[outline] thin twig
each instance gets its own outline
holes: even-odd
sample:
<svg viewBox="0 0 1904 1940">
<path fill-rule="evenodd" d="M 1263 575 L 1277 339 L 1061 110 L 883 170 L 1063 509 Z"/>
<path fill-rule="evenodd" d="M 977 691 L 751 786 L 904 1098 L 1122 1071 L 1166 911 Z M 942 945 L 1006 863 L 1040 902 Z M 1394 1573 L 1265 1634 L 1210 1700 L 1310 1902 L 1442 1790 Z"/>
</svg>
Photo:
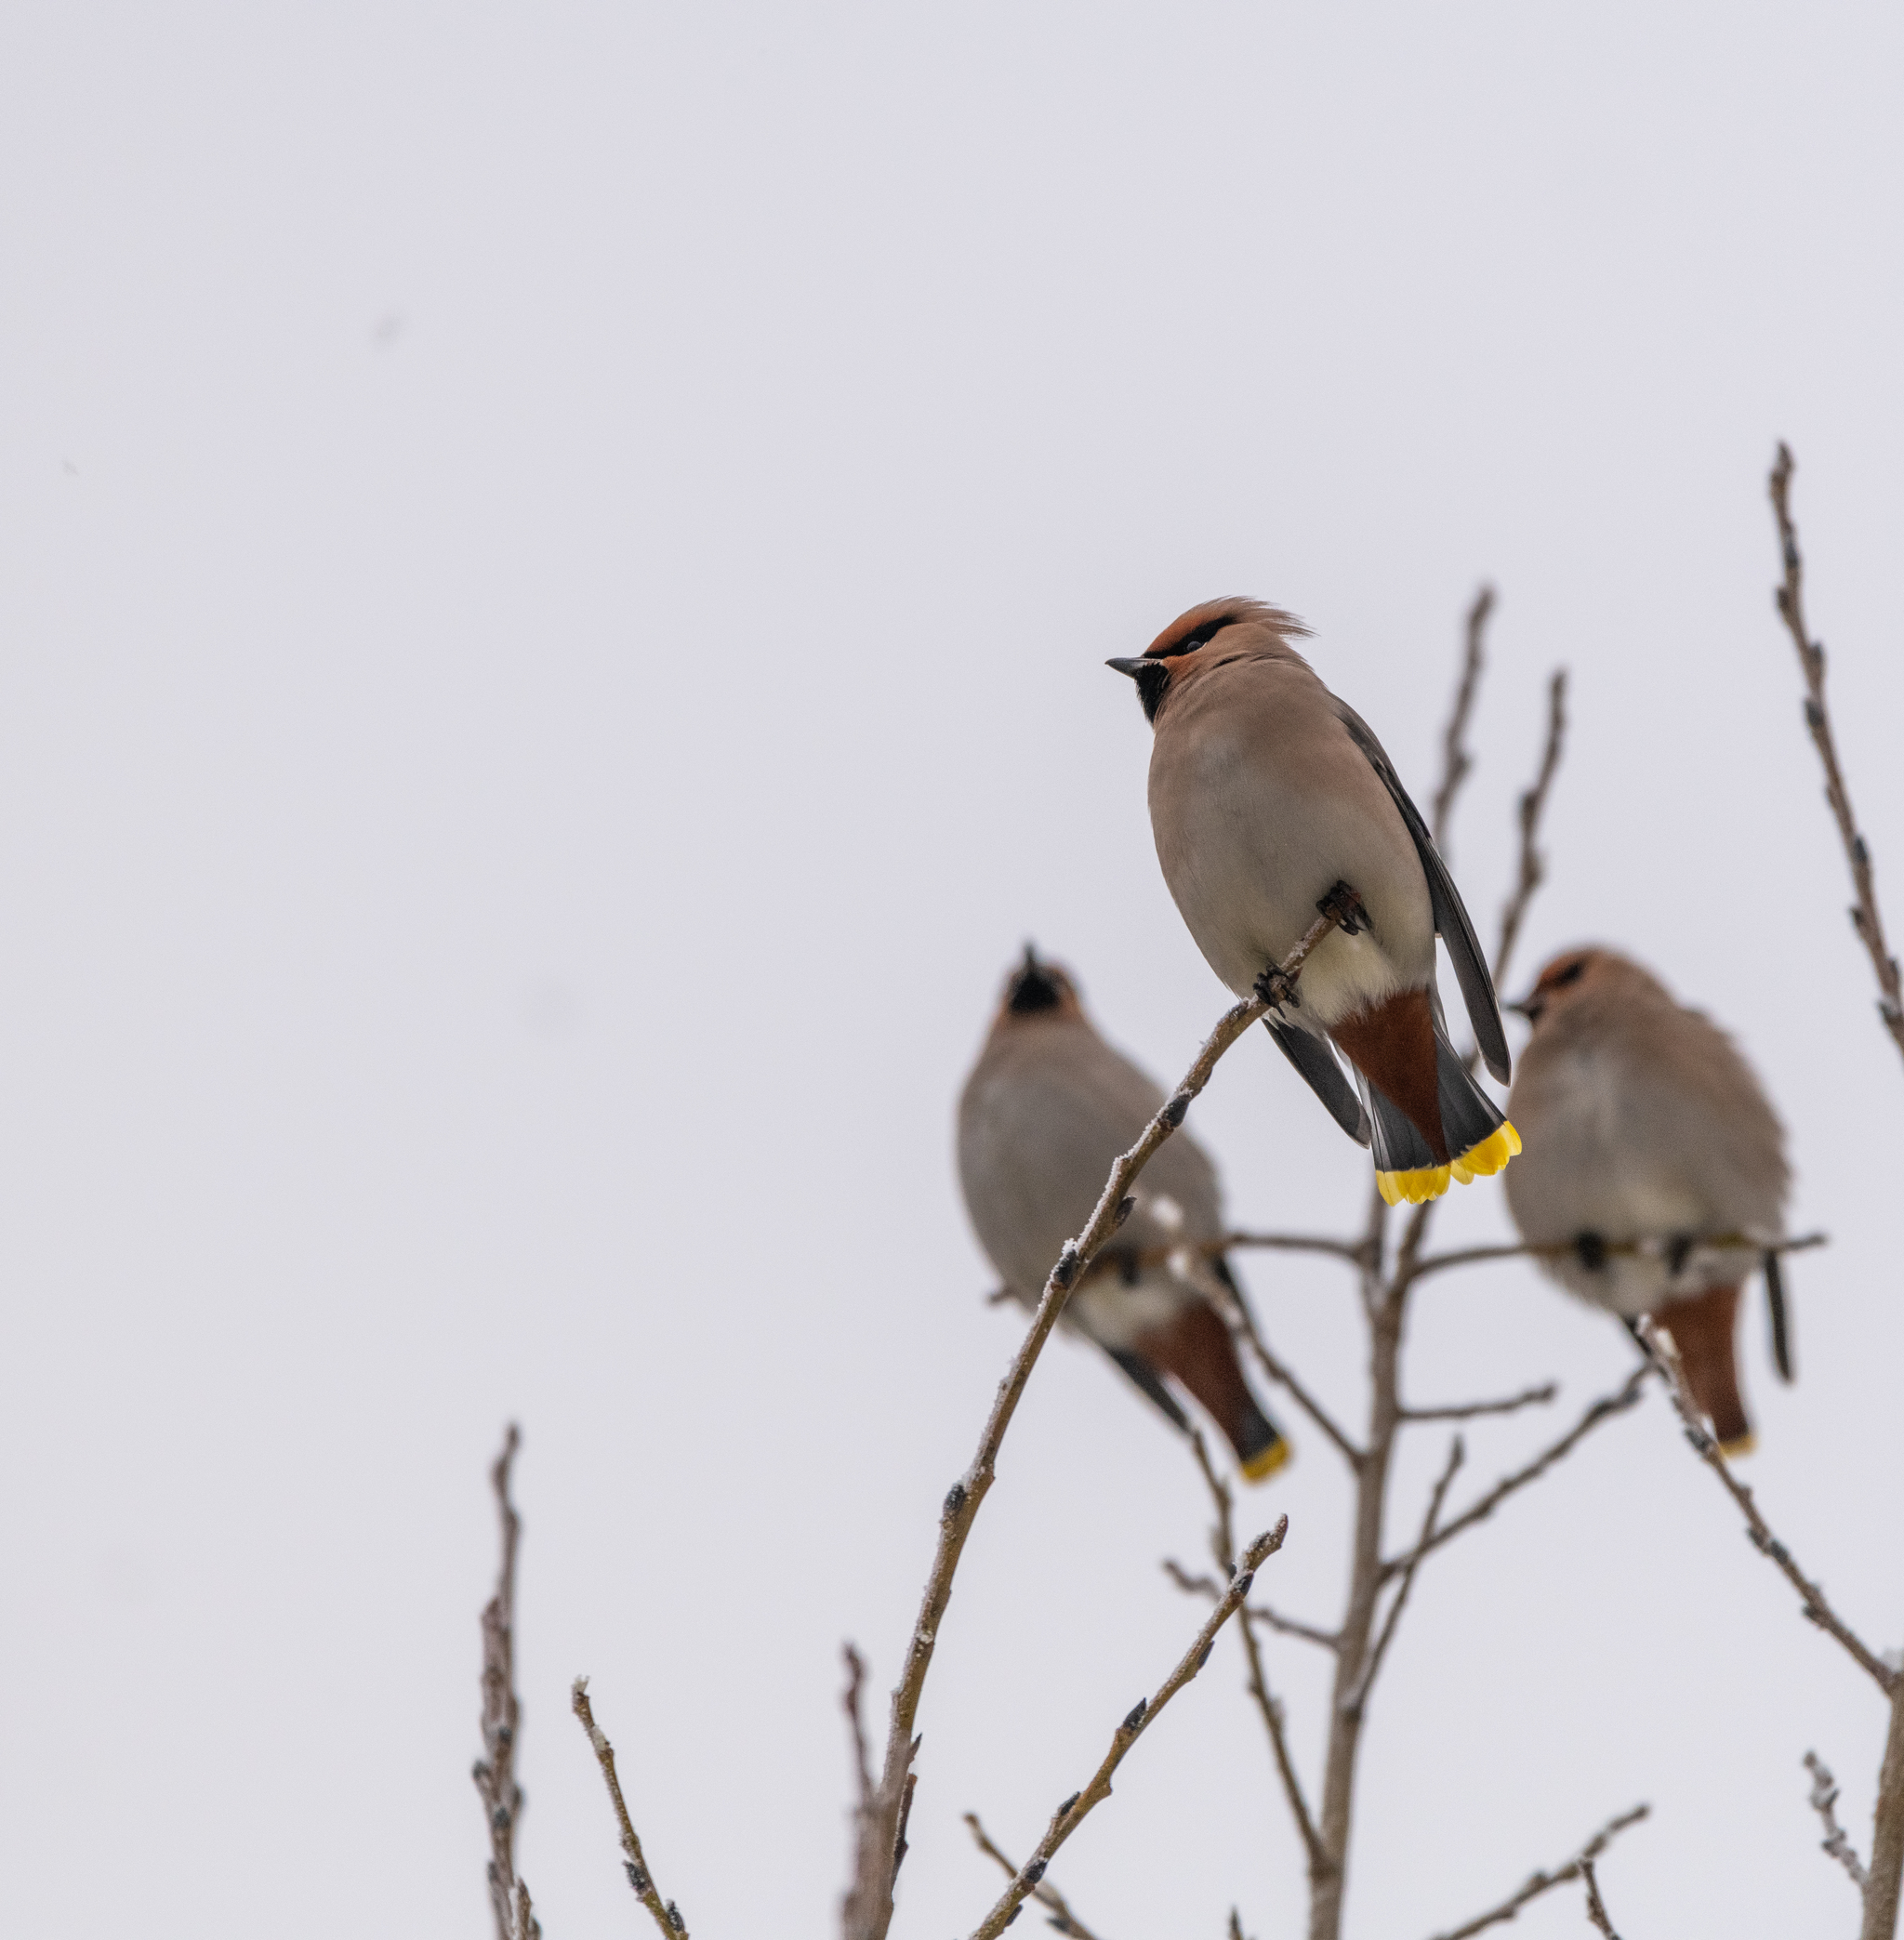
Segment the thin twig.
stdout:
<svg viewBox="0 0 1904 1940">
<path fill-rule="evenodd" d="M 1340 1648 L 1340 1640 L 1335 1634 L 1285 1617 L 1263 1604 L 1246 1605 L 1243 1617 L 1250 1623 L 1258 1624 L 1276 1632 L 1298 1638 L 1332 1652 Z M 1185 1593 L 1199 1595 L 1213 1603 L 1221 1598 L 1223 1586 L 1210 1576 L 1190 1572 L 1173 1559 L 1165 1559 L 1161 1566 L 1175 1587 Z"/>
<path fill-rule="evenodd" d="M 1495 1925 L 1511 1922 L 1527 1904 L 1553 1888 L 1580 1877 L 1602 1856 L 1619 1832 L 1648 1816 L 1649 1807 L 1643 1803 L 1609 1822 L 1572 1857 L 1554 1871 L 1537 1871 L 1513 1894 L 1494 1907 L 1462 1926 L 1437 1936 L 1435 1940 L 1467 1940 Z"/>
<path fill-rule="evenodd" d="M 1448 831 L 1455 800 L 1474 763 L 1464 742 L 1484 661 L 1485 629 L 1496 598 L 1492 587 L 1481 585 L 1466 616 L 1463 662 L 1443 741 L 1443 775 L 1434 801 L 1431 828 L 1436 845 L 1446 856 Z"/>
<path fill-rule="evenodd" d="M 1075 1936 L 1075 1940 L 1097 1940 L 1097 1936 L 1073 1912 L 1063 1894 L 1048 1880 L 1041 1878 L 1032 1890 L 1031 1896 L 1050 1911 L 1049 1923 L 1062 1934 Z M 1015 1878 L 1021 1869 L 1004 1854 L 988 1837 L 975 1813 L 967 1812 L 963 1817 L 982 1853 L 993 1859 L 1010 1878 Z"/>
<path fill-rule="evenodd" d="M 1312 1872 L 1326 1863 L 1326 1855 L 1288 1745 L 1286 1717 L 1282 1704 L 1270 1690 L 1258 1639 L 1247 1619 L 1241 1628 L 1248 1688 L 1262 1719 L 1287 1802 Z M 1229 1485 L 1210 1460 L 1200 1433 L 1192 1433 L 1193 1451 L 1211 1498 L 1214 1518 L 1210 1534 L 1212 1558 L 1232 1583 L 1236 1574 L 1232 1515 L 1233 1497 Z M 1218 1589 L 1217 1603 L 1227 1590 Z"/>
<path fill-rule="evenodd" d="M 627 1807 L 618 1778 L 613 1746 L 594 1721 L 586 1677 L 576 1677 L 572 1687 L 572 1708 L 588 1736 L 601 1768 L 616 1821 L 626 1873 L 631 1887 L 668 1940 L 687 1940 L 688 1929 L 675 1901 L 664 1900 L 651 1872 Z"/>
<path fill-rule="evenodd" d="M 884 1940 L 892 1918 L 892 1893 L 906 1780 L 917 1748 L 913 1725 L 960 1557 L 981 1505 L 994 1480 L 996 1458 L 1030 1376 L 1073 1287 L 1135 1204 L 1127 1195 L 1147 1161 L 1181 1124 L 1222 1057 L 1270 1008 L 1262 998 L 1254 997 L 1237 1002 L 1223 1016 L 1183 1079 L 1132 1147 L 1115 1162 L 1091 1218 L 1077 1239 L 1067 1244 L 1046 1283 L 1030 1328 L 996 1395 L 972 1464 L 944 1499 L 935 1551 L 900 1678 L 892 1693 L 891 1720 L 880 1778 L 856 1859 L 847 1940 Z M 1312 951 L 1338 925 L 1336 916 L 1321 914 L 1278 967 L 1287 986 L 1294 984 Z"/>
<path fill-rule="evenodd" d="M 1501 1479 L 1484 1496 L 1408 1551 L 1382 1563 L 1381 1572 L 1383 1581 L 1415 1567 L 1419 1562 L 1470 1528 L 1488 1518 L 1503 1500 L 1534 1481 L 1559 1461 L 1601 1423 L 1631 1408 L 1639 1399 L 1651 1366 L 1642 1362 L 1620 1390 L 1593 1403 L 1572 1428 L 1523 1468 Z"/>
<path fill-rule="evenodd" d="M 516 1557 L 521 1525 L 509 1494 L 511 1467 L 520 1444 L 519 1429 L 511 1422 L 490 1474 L 500 1523 L 500 1561 L 496 1588 L 480 1620 L 483 1643 L 481 1726 L 484 1756 L 476 1762 L 472 1775 L 485 1810 L 491 1843 L 487 1880 L 497 1940 L 536 1940 L 541 1929 L 533 1913 L 527 1888 L 516 1878 L 512 1842 L 523 1806 L 523 1795 L 515 1775 L 514 1763 L 522 1718 L 513 1678 L 513 1630 Z"/>
<path fill-rule="evenodd" d="M 1208 1660 L 1219 1630 L 1245 1602 L 1259 1566 L 1283 1545 L 1289 1520 L 1284 1515 L 1274 1529 L 1256 1537 L 1242 1552 L 1239 1569 L 1176 1667 L 1150 1698 L 1141 1698 L 1117 1727 L 1108 1751 L 1086 1787 L 1059 1804 L 1038 1848 L 972 1935 L 972 1940 L 994 1940 L 1013 1917 L 1022 1901 L 1040 1881 L 1053 1855 L 1112 1789 L 1112 1776 L 1134 1745 L 1181 1689 L 1193 1681 Z"/>
<path fill-rule="evenodd" d="M 1352 1242 L 1318 1235 L 1237 1231 L 1206 1246 L 1202 1250 L 1212 1253 L 1222 1253 L 1236 1249 L 1263 1249 L 1317 1253 L 1340 1258 L 1349 1264 L 1358 1266 L 1363 1263 L 1365 1242 Z"/>
<path fill-rule="evenodd" d="M 1814 1751 L 1806 1751 L 1803 1762 L 1814 1781 L 1808 1801 L 1822 1822 L 1826 1835 L 1821 1842 L 1822 1850 L 1841 1865 L 1861 1894 L 1865 1891 L 1870 1878 L 1844 1828 L 1838 1823 L 1834 1810 L 1840 1793 L 1833 1775 Z"/>
<path fill-rule="evenodd" d="M 1591 1924 L 1607 1940 L 1620 1940 L 1611 1922 L 1599 1892 L 1593 1860 L 1582 1857 L 1580 1863 L 1580 1873 L 1583 1885 L 1586 1915 Z"/>
<path fill-rule="evenodd" d="M 1775 603 L 1793 640 L 1806 684 L 1805 720 L 1826 776 L 1826 795 L 1847 857 L 1857 901 L 1850 913 L 1855 929 L 1866 947 L 1880 991 L 1879 1014 L 1900 1053 L 1904 1053 L 1904 988 L 1897 960 L 1889 952 L 1880 915 L 1869 847 L 1858 827 L 1838 758 L 1826 699 L 1824 646 L 1809 637 L 1803 610 L 1803 561 L 1790 508 L 1790 491 L 1795 462 L 1782 441 L 1768 482 L 1781 546 L 1784 580 L 1775 592 Z"/>
<path fill-rule="evenodd" d="M 1650 1235 L 1632 1240 L 1605 1242 L 1603 1251 L 1608 1257 L 1643 1257 L 1666 1260 L 1678 1260 L 1682 1274 L 1714 1253 L 1743 1250 L 1782 1256 L 1829 1245 L 1829 1236 L 1821 1231 L 1785 1240 L 1771 1240 L 1746 1233 L 1730 1232 L 1697 1237 L 1688 1247 L 1686 1235 Z M 1520 1258 L 1569 1258 L 1579 1253 L 1575 1241 L 1531 1244 L 1523 1243 L 1482 1245 L 1428 1256 L 1415 1263 L 1411 1276 L 1417 1281 L 1454 1268 Z"/>
<path fill-rule="evenodd" d="M 1533 785 L 1521 796 L 1517 809 L 1520 832 L 1519 867 L 1515 886 L 1503 906 L 1500 937 L 1492 967 L 1497 988 L 1504 982 L 1526 913 L 1545 874 L 1546 863 L 1537 839 L 1547 799 L 1562 755 L 1566 728 L 1567 671 L 1562 667 L 1552 675 L 1549 689 L 1548 728 L 1541 761 Z"/>
<path fill-rule="evenodd" d="M 1512 1414 L 1527 1406 L 1551 1404 L 1557 1396 L 1558 1385 L 1550 1381 L 1511 1397 L 1492 1401 L 1421 1408 L 1404 1407 L 1399 1410 L 1400 1419 L 1410 1422 L 1458 1420 Z"/>
<path fill-rule="evenodd" d="M 1418 1568 L 1435 1535 L 1446 1496 L 1465 1458 L 1462 1441 L 1459 1434 L 1451 1441 L 1447 1464 L 1431 1493 L 1418 1540 L 1404 1569 L 1382 1627 L 1356 1680 L 1342 1702 L 1358 1711 L 1364 1709 L 1399 1622 Z"/>
<path fill-rule="evenodd" d="M 1670 1312 L 1667 1326 L 1643 1316 L 1638 1323 L 1639 1336 L 1664 1377 L 1690 1445 L 1724 1485 L 1746 1518 L 1748 1537 L 1780 1570 L 1802 1597 L 1802 1615 L 1835 1638 L 1847 1652 L 1874 1679 L 1888 1697 L 1899 1680 L 1834 1613 L 1819 1586 L 1805 1576 L 1785 1545 L 1777 1538 L 1757 1508 L 1751 1489 L 1737 1480 L 1712 1435 L 1708 1431 L 1687 1382 L 1678 1352 L 1670 1336 Z"/>
<path fill-rule="evenodd" d="M 1229 1297 L 1231 1329 L 1239 1337 L 1268 1379 L 1285 1389 L 1334 1445 L 1353 1469 L 1364 1459 L 1363 1453 L 1289 1366 L 1270 1350 L 1256 1322 L 1253 1310 L 1241 1287 L 1232 1277 L 1223 1288 Z"/>
</svg>

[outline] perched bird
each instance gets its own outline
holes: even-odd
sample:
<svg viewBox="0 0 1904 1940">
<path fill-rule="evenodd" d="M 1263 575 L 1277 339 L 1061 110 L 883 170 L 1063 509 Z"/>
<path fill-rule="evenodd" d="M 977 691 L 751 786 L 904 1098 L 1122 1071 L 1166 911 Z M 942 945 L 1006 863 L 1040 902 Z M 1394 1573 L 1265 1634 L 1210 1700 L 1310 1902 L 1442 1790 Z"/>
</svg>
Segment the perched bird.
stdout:
<svg viewBox="0 0 1904 1940">
<path fill-rule="evenodd" d="M 1726 1452 L 1745 1452 L 1752 1437 L 1739 1386 L 1733 1334 L 1741 1282 L 1764 1257 L 1781 1374 L 1791 1378 L 1776 1254 L 1762 1250 L 1781 1238 L 1789 1174 L 1779 1121 L 1733 1041 L 1702 1013 L 1680 1006 L 1647 970 L 1606 948 L 1584 947 L 1554 957 L 1516 1010 L 1534 1026 L 1510 1097 L 1510 1111 L 1526 1131 L 1528 1150 L 1505 1181 L 1509 1206 L 1524 1242 L 1572 1249 L 1541 1259 L 1546 1271 L 1578 1295 L 1629 1320 L 1649 1313 L 1671 1330 L 1695 1397 Z M 1701 1241 L 1742 1237 L 1742 1245 L 1713 1248 Z"/>
<path fill-rule="evenodd" d="M 1115 1160 L 1134 1142 L 1166 1098 L 1150 1078 L 1106 1042 L 1085 1015 L 1069 976 L 1027 947 L 1022 963 L 1007 980 L 1001 1005 L 959 1102 L 958 1142 L 961 1184 L 973 1228 L 1011 1297 L 1034 1308 L 1066 1241 L 1078 1236 L 1091 1214 Z M 1137 1207 L 1068 1298 L 1062 1323 L 1095 1341 L 1181 1431 L 1189 1425 L 1166 1375 L 1188 1391 L 1229 1440 L 1246 1477 L 1263 1480 L 1285 1464 L 1289 1445 L 1250 1392 L 1221 1307 L 1236 1285 L 1223 1258 L 1202 1249 L 1223 1234 L 1219 1184 L 1211 1160 L 1180 1130 L 1149 1161 L 1132 1191 Z"/>
<path fill-rule="evenodd" d="M 1379 1187 L 1390 1205 L 1439 1197 L 1449 1182 L 1497 1173 L 1520 1148 L 1518 1137 L 1450 1046 L 1435 987 L 1435 934 L 1444 938 L 1487 1068 L 1506 1083 L 1510 1059 L 1490 974 L 1458 892 L 1428 829 L 1371 730 L 1324 685 L 1292 644 L 1309 630 L 1288 614 L 1247 599 L 1227 599 L 1191 609 L 1157 637 L 1142 657 L 1107 662 L 1134 680 L 1155 733 L 1147 789 L 1154 836 L 1167 884 L 1195 940 L 1218 977 L 1240 996 L 1253 992 L 1279 1008 L 1264 1023 L 1290 1061 L 1348 1134 L 1372 1148 Z M 1276 968 L 1321 912 L 1339 915 L 1342 924 L 1315 948 L 1294 990 Z"/>
</svg>

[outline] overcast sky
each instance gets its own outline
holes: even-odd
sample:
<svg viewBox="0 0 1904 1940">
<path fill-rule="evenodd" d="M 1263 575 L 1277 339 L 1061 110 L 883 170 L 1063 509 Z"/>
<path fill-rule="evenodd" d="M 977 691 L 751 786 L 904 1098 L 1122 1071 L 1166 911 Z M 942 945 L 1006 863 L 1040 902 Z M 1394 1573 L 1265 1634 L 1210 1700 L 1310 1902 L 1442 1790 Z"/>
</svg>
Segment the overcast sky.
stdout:
<svg viewBox="0 0 1904 1940">
<path fill-rule="evenodd" d="M 1741 1336 L 1765 1507 L 1874 1643 L 1904 1643 L 1897 1499 L 1897 1060 L 1879 1028 L 1781 630 L 1764 473 L 1784 436 L 1855 798 L 1904 927 L 1902 25 L 1881 6 L 1365 7 L 60 7 L 14 0 L 0 59 L 0 1462 L 1 1848 L 11 1926 L 41 1935 L 484 1934 L 475 1671 L 495 1538 L 483 1472 L 508 1418 L 522 1420 L 524 1867 L 550 1940 L 638 1930 L 567 1683 L 587 1670 L 658 1875 L 703 1936 L 829 1933 L 848 1843 L 840 1640 L 892 1682 L 949 1485 L 1017 1340 L 957 1199 L 951 1109 L 1009 960 L 1028 936 L 1072 966 L 1107 1034 L 1172 1078 L 1225 1003 L 1161 887 L 1143 803 L 1148 734 L 1128 684 L 1104 668 L 1197 600 L 1250 591 L 1309 619 L 1316 663 L 1429 795 L 1463 606 L 1485 577 L 1501 600 L 1453 867 L 1491 936 L 1550 668 L 1571 667 L 1575 718 L 1522 968 L 1582 937 L 1626 945 L 1738 1033 L 1791 1128 L 1797 1224 L 1835 1241 L 1791 1265 L 1800 1384 L 1775 1384 L 1755 1288 Z M 1361 1782 L 1350 1930 L 1412 1940 L 1473 1914 L 1638 1799 L 1655 1806 L 1602 1873 L 1629 1933 L 1842 1932 L 1856 1910 L 1805 1802 L 1808 1747 L 1837 1769 L 1862 1844 L 1884 1719 L 1870 1683 L 1806 1624 L 1653 1398 L 1424 1574 L 1375 1705 Z M 941 1632 L 897 1933 L 969 1931 L 998 1887 L 958 1815 L 1023 1853 L 1200 1620 L 1157 1567 L 1203 1553 L 1203 1492 L 1178 1443 L 1092 1353 L 1060 1341 L 1038 1370 Z M 1109 1937 L 1302 1931 L 1301 1867 L 1229 1643 L 1141 1750 L 1052 1877 Z M 1561 1379 L 1565 1413 L 1624 1377 L 1625 1337 L 1516 1265 L 1423 1289 L 1408 1379 L 1423 1403 Z M 1193 1114 L 1242 1222 L 1345 1229 L 1366 1201 L 1367 1166 L 1256 1033 Z M 1298 1422 L 1299 1460 L 1243 1511 L 1291 1528 L 1263 1585 L 1278 1607 L 1331 1621 L 1342 1587 L 1342 1476 Z M 1360 1390 L 1352 1288 L 1331 1263 L 1256 1256 L 1243 1268 L 1276 1341 L 1346 1411 Z M 1269 1652 L 1311 1784 L 1318 1775 L 1324 1666 L 1294 1642 Z M 1554 1431 L 1538 1419 L 1476 1427 L 1464 1487 L 1479 1488 Z M 1444 1235 L 1505 1236 L 1499 1183 L 1452 1194 Z M 1395 1508 L 1408 1527 L 1445 1444 L 1419 1431 Z M 1529 1936 L 1581 1932 L 1578 1897 L 1559 1893 L 1523 1918 Z"/>
</svg>

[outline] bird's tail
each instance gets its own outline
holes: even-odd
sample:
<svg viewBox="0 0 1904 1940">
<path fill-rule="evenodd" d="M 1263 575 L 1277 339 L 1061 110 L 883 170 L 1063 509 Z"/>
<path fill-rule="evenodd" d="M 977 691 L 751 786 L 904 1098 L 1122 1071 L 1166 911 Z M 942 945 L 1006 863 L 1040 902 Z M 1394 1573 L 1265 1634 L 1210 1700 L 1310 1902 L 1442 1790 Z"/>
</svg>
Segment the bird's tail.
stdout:
<svg viewBox="0 0 1904 1940">
<path fill-rule="evenodd" d="M 1668 1306 L 1658 1316 L 1673 1336 L 1697 1404 L 1712 1421 L 1713 1433 L 1726 1456 L 1734 1457 L 1751 1453 L 1754 1439 L 1739 1392 L 1735 1348 L 1735 1324 L 1741 1288 L 1735 1285 L 1714 1288 Z"/>
<path fill-rule="evenodd" d="M 1463 1183 L 1499 1172 L 1522 1149 L 1519 1136 L 1452 1048 L 1425 992 L 1407 992 L 1333 1034 L 1349 1052 L 1371 1130 L 1371 1144 L 1379 1188 L 1387 1204 L 1418 1203 L 1441 1196 L 1452 1180 Z M 1424 1082 L 1432 1045 L 1433 1085 Z"/>
<path fill-rule="evenodd" d="M 1140 1337 L 1133 1344 L 1136 1358 L 1172 1376 L 1193 1395 L 1231 1443 L 1243 1474 L 1251 1481 L 1265 1480 L 1285 1465 L 1290 1454 L 1289 1445 L 1258 1404 L 1246 1382 L 1228 1328 L 1212 1306 L 1200 1298 L 1187 1301 L 1169 1323 Z"/>
</svg>

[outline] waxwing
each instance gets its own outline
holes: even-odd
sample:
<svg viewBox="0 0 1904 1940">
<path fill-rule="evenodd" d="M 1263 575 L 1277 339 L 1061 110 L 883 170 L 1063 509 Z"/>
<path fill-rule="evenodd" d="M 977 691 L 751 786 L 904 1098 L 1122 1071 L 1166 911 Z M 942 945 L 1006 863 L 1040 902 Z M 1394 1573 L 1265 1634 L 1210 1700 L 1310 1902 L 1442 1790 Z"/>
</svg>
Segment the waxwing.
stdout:
<svg viewBox="0 0 1904 1940">
<path fill-rule="evenodd" d="M 1741 1281 L 1765 1259 L 1780 1373 L 1790 1374 L 1777 1256 L 1762 1250 L 1782 1237 L 1789 1177 L 1780 1123 L 1733 1041 L 1703 1014 L 1679 1005 L 1646 970 L 1607 948 L 1580 946 L 1554 957 L 1516 1010 L 1533 1023 L 1510 1099 L 1510 1110 L 1527 1136 L 1527 1153 L 1505 1181 L 1510 1209 L 1525 1243 L 1572 1249 L 1541 1259 L 1543 1268 L 1573 1292 L 1629 1321 L 1648 1313 L 1671 1330 L 1695 1396 L 1727 1453 L 1746 1452 L 1752 1439 L 1738 1382 L 1734 1333 Z"/>
<path fill-rule="evenodd" d="M 1104 1040 L 1084 1013 L 1069 976 L 1026 946 L 960 1099 L 958 1132 L 959 1175 L 971 1220 L 1007 1294 L 1034 1308 L 1063 1248 L 1087 1224 L 1117 1157 L 1132 1144 L 1166 1099 L 1157 1084 Z M 1222 1311 L 1236 1284 L 1224 1258 L 1204 1249 L 1224 1233 L 1217 1173 L 1205 1153 L 1181 1129 L 1154 1155 L 1133 1188 L 1136 1208 L 1070 1295 L 1061 1324 L 1096 1342 L 1178 1429 L 1189 1424 L 1170 1380 L 1187 1390 L 1228 1439 L 1247 1478 L 1263 1480 L 1286 1462 L 1289 1446 L 1258 1405 L 1245 1379 Z"/>
<path fill-rule="evenodd" d="M 1497 1173 L 1521 1147 L 1518 1136 L 1450 1046 L 1435 986 L 1435 934 L 1445 941 L 1484 1061 L 1504 1084 L 1510 1060 L 1490 973 L 1455 886 L 1427 828 L 1376 737 L 1355 712 L 1329 691 L 1290 642 L 1308 630 L 1288 614 L 1247 599 L 1225 599 L 1189 610 L 1136 658 L 1107 663 L 1133 679 L 1154 732 L 1148 801 L 1158 856 L 1170 890 L 1199 949 L 1228 988 L 1278 1004 L 1266 1027 L 1345 1132 L 1372 1148 L 1379 1187 L 1390 1205 L 1439 1197 L 1449 1182 Z M 1343 919 L 1313 951 L 1292 993 L 1276 969 L 1321 910 Z"/>
</svg>

